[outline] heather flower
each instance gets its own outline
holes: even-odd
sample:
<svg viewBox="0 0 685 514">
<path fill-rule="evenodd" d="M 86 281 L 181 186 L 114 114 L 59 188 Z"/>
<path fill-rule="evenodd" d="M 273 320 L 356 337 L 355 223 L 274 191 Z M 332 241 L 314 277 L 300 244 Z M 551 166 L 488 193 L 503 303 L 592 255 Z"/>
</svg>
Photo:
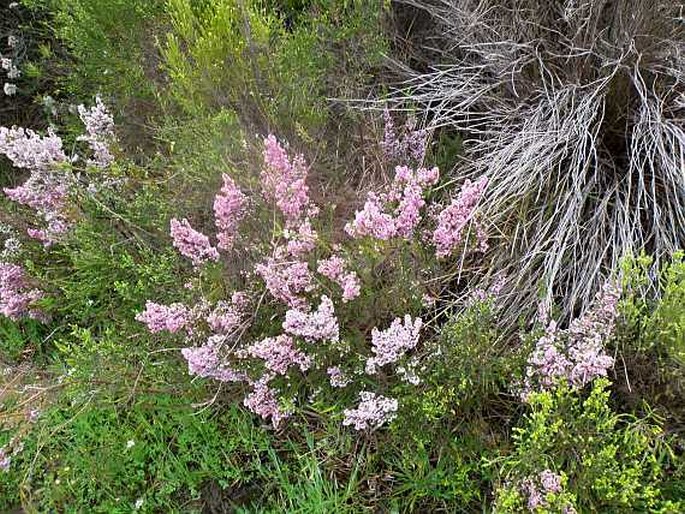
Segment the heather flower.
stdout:
<svg viewBox="0 0 685 514">
<path fill-rule="evenodd" d="M 380 144 L 382 150 L 386 159 L 390 160 L 401 161 L 410 158 L 420 163 L 425 156 L 427 141 L 427 131 L 423 130 L 416 130 L 416 122 L 415 118 L 409 118 L 402 131 L 403 133 L 399 135 L 391 116 L 387 108 L 383 111 L 384 125 L 384 137 Z"/>
<path fill-rule="evenodd" d="M 248 409 L 266 420 L 271 419 L 274 428 L 278 428 L 282 420 L 289 417 L 289 413 L 281 409 L 274 390 L 268 386 L 268 376 L 253 383 L 253 388 L 252 392 L 248 394 L 243 403 Z"/>
<path fill-rule="evenodd" d="M 304 219 L 299 225 L 296 230 L 286 229 L 284 235 L 288 241 L 286 247 L 289 254 L 296 258 L 300 258 L 314 250 L 317 238 L 318 238 L 317 234 L 313 229 L 309 220 L 310 219 Z"/>
<path fill-rule="evenodd" d="M 327 369 L 327 373 L 329 377 L 329 382 L 332 387 L 339 388 L 343 388 L 350 384 L 352 380 L 344 374 L 338 365 Z"/>
<path fill-rule="evenodd" d="M 3 87 L 4 94 L 8 96 L 12 96 L 16 94 L 17 92 L 17 88 L 16 84 L 6 82 Z"/>
<path fill-rule="evenodd" d="M 346 225 L 345 230 L 351 237 L 356 238 L 370 236 L 380 240 L 388 240 L 395 236 L 396 232 L 394 220 L 391 215 L 384 212 L 384 205 L 380 197 L 373 192 L 369 192 L 366 201 L 362 210 L 355 213 L 355 219 Z"/>
<path fill-rule="evenodd" d="M 558 330 L 554 321 L 550 322 L 545 332 L 536 343 L 536 347 L 529 357 L 523 391 L 524 399 L 536 384 L 544 389 L 548 389 L 561 380 L 566 381 L 574 387 L 583 387 L 598 377 L 607 376 L 608 370 L 614 365 L 614 359 L 604 352 L 604 343 L 612 334 L 618 314 L 617 306 L 621 291 L 612 283 L 607 283 L 597 295 L 593 307 L 581 317 L 573 320 L 567 330 Z"/>
<path fill-rule="evenodd" d="M 307 166 L 302 155 L 298 155 L 291 161 L 282 146 L 273 135 L 269 135 L 264 141 L 264 168 L 261 174 L 261 180 L 264 197 L 269 201 L 273 201 L 284 216 L 287 225 L 296 225 L 303 217 L 316 215 L 316 207 L 310 204 L 309 191 L 306 181 L 308 171 Z"/>
<path fill-rule="evenodd" d="M 3 58 L 1 59 L 0 60 L 0 67 L 5 70 L 9 70 L 12 66 L 13 64 L 12 60 L 9 58 Z"/>
<path fill-rule="evenodd" d="M 179 221 L 174 217 L 170 223 L 170 233 L 173 239 L 173 246 L 184 256 L 190 259 L 195 267 L 199 266 L 208 261 L 218 261 L 219 257 L 218 251 L 210 244 L 208 237 L 192 228 L 186 218 Z"/>
<path fill-rule="evenodd" d="M 217 230 L 218 247 L 224 250 L 230 250 L 234 242 L 238 232 L 238 227 L 241 221 L 246 214 L 247 198 L 238 187 L 231 177 L 223 173 L 223 185 L 219 192 L 216 196 L 213 205 Z"/>
<path fill-rule="evenodd" d="M 424 188 L 434 184 L 438 180 L 439 172 L 436 167 L 430 170 L 420 169 L 415 172 L 407 166 L 396 166 L 394 179 L 388 190 L 380 194 L 369 192 L 363 210 L 355 212 L 355 219 L 346 225 L 345 229 L 349 235 L 355 238 L 370 236 L 382 240 L 387 240 L 397 236 L 407 239 L 413 237 L 414 231 L 421 220 L 421 209 L 425 206 L 424 193 Z"/>
<path fill-rule="evenodd" d="M 188 370 L 189 374 L 204 378 L 212 378 L 222 382 L 238 382 L 246 379 L 246 375 L 233 369 L 228 366 L 223 364 L 220 355 L 221 348 L 225 341 L 225 337 L 220 335 L 214 335 L 207 340 L 203 346 L 183 348 L 181 352 L 188 364 Z"/>
<path fill-rule="evenodd" d="M 300 308 L 307 305 L 306 301 L 302 298 L 302 294 L 313 290 L 313 277 L 309 270 L 307 263 L 298 261 L 292 262 L 285 262 L 272 258 L 268 258 L 264 263 L 256 264 L 255 269 L 256 273 L 261 276 L 265 283 L 267 289 L 274 298 L 284 303 L 293 308 Z"/>
<path fill-rule="evenodd" d="M 0 470 L 5 471 L 3 472 L 8 472 L 11 464 L 11 456 L 7 454 L 7 449 L 6 451 L 5 447 L 0 447 Z"/>
<path fill-rule="evenodd" d="M 475 209 L 487 184 L 487 178 L 484 176 L 474 183 L 467 179 L 458 197 L 452 200 L 451 204 L 438 214 L 436 228 L 431 237 L 436 248 L 436 256 L 441 257 L 448 257 L 459 246 L 463 239 L 463 232 L 467 225 L 473 218 Z M 485 235 L 481 228 L 477 228 L 477 236 L 481 249 L 485 249 Z"/>
<path fill-rule="evenodd" d="M 416 318 L 413 322 L 409 315 L 405 315 L 404 320 L 396 318 L 388 329 L 381 331 L 376 328 L 372 329 L 372 350 L 375 356 L 367 359 L 365 370 L 369 374 L 376 374 L 377 368 L 387 364 L 396 362 L 409 350 L 413 349 L 418 343 L 422 326 L 422 319 Z"/>
<path fill-rule="evenodd" d="M 361 289 L 360 281 L 358 275 L 353 271 L 346 271 L 346 262 L 339 256 L 335 255 L 327 259 L 318 261 L 317 271 L 330 280 L 337 283 L 342 289 L 342 298 L 344 303 L 352 300 L 359 296 Z"/>
<path fill-rule="evenodd" d="M 88 162 L 98 167 L 106 167 L 115 159 L 110 152 L 109 145 L 115 139 L 113 118 L 99 96 L 96 96 L 96 105 L 88 109 L 83 105 L 79 105 L 77 109 L 80 117 L 85 126 L 86 133 L 78 138 L 77 140 L 86 141 L 89 145 L 94 154 L 94 158 Z"/>
<path fill-rule="evenodd" d="M 16 35 L 9 35 L 7 39 L 7 44 L 10 48 L 14 48 L 17 45 L 19 41 Z M 4 68 L 4 63 L 3 66 Z"/>
<path fill-rule="evenodd" d="M 276 337 L 270 338 L 266 338 L 261 341 L 254 343 L 247 348 L 247 353 L 251 356 L 263 360 L 267 369 L 281 375 L 285 375 L 288 369 L 292 365 L 298 365 L 303 372 L 310 368 L 311 362 L 311 358 L 301 351 L 296 348 L 293 339 L 287 335 L 283 334 Z"/>
<path fill-rule="evenodd" d="M 338 321 L 334 313 L 334 309 L 332 301 L 325 295 L 322 295 L 319 307 L 315 312 L 311 313 L 304 312 L 296 309 L 291 309 L 286 312 L 285 320 L 283 323 L 283 329 L 288 333 L 305 339 L 309 341 L 321 340 L 325 341 L 338 342 L 339 338 L 339 326 Z"/>
<path fill-rule="evenodd" d="M 219 301 L 213 310 L 207 315 L 206 320 L 211 329 L 215 332 L 225 334 L 229 334 L 235 331 L 242 323 L 245 315 L 243 307 L 235 302 Z"/>
<path fill-rule="evenodd" d="M 190 310 L 184 305 L 180 303 L 175 303 L 168 305 L 158 304 L 147 300 L 145 310 L 136 315 L 136 320 L 146 324 L 150 332 L 155 333 L 165 330 L 172 333 L 187 329 L 193 321 L 193 316 Z"/>
<path fill-rule="evenodd" d="M 522 481 L 522 490 L 528 497 L 527 506 L 530 511 L 535 511 L 539 508 L 543 508 L 548 506 L 547 495 L 559 493 L 562 491 L 561 476 L 548 469 L 541 472 L 536 479 L 528 478 Z"/>
<path fill-rule="evenodd" d="M 370 392 L 365 391 L 360 393 L 360 403 L 356 409 L 344 409 L 344 419 L 342 424 L 346 426 L 353 425 L 356 430 L 363 430 L 377 428 L 383 424 L 391 421 L 395 418 L 398 407 L 397 400 L 386 397 Z"/>
<path fill-rule="evenodd" d="M 62 149 L 62 140 L 49 128 L 47 135 L 42 136 L 29 129 L 0 127 L 0 152 L 8 157 L 16 167 L 32 170 L 46 170 L 52 168 L 56 165 L 66 162 L 67 158 Z"/>
<path fill-rule="evenodd" d="M 43 293 L 39 289 L 30 288 L 23 268 L 19 265 L 4 262 L 0 262 L 0 313 L 12 320 L 17 320 L 27 316 L 39 320 L 43 319 L 43 314 L 39 311 L 31 308 L 33 303 L 44 297 Z"/>
</svg>

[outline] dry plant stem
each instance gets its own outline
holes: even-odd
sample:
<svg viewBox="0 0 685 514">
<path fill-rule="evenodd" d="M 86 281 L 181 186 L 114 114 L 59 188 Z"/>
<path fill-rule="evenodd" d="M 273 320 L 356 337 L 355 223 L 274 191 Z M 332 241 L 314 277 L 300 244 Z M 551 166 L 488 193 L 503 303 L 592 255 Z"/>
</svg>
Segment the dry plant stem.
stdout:
<svg viewBox="0 0 685 514">
<path fill-rule="evenodd" d="M 657 262 L 685 244 L 685 24 L 678 17 L 678 1 L 541 0 L 406 0 L 398 2 L 424 12 L 435 22 L 430 32 L 421 35 L 426 55 L 440 55 L 440 62 L 426 62 L 427 72 L 406 71 L 410 76 L 394 99 L 397 106 L 418 105 L 431 115 L 430 128 L 449 128 L 463 134 L 465 155 L 451 175 L 456 183 L 485 174 L 490 182 L 479 208 L 481 217 L 490 221 L 496 236 L 478 274 L 486 277 L 503 270 L 507 276 L 505 313 L 512 319 L 521 308 L 534 307 L 542 289 L 544 302 L 558 301 L 567 320 L 581 304 L 588 305 L 599 286 L 624 255 L 644 249 L 654 254 Z"/>
</svg>

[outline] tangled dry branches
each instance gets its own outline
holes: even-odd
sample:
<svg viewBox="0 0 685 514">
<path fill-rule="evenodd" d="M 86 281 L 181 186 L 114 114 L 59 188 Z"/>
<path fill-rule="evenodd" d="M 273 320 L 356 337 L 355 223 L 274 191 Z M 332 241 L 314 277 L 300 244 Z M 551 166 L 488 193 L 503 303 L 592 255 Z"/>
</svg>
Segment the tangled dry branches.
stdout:
<svg viewBox="0 0 685 514">
<path fill-rule="evenodd" d="M 397 100 L 408 101 L 430 112 L 432 128 L 449 127 L 464 135 L 464 159 L 454 170 L 455 180 L 487 174 L 491 182 L 481 209 L 501 239 L 483 260 L 483 272 L 504 271 L 507 277 L 511 311 L 535 305 L 542 289 L 545 303 L 557 298 L 567 316 L 589 299 L 624 255 L 645 249 L 661 260 L 685 243 L 685 8 L 679 1 L 657 0 L 403 0 L 401 8 L 409 6 L 434 20 L 427 33 L 419 34 L 426 60 L 406 69 L 411 75 Z"/>
</svg>

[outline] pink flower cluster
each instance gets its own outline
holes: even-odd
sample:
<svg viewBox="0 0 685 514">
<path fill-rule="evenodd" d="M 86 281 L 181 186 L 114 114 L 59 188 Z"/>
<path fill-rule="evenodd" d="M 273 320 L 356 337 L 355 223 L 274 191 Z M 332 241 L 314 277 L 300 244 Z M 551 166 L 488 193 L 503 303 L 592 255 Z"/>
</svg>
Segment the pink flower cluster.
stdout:
<svg viewBox="0 0 685 514">
<path fill-rule="evenodd" d="M 318 236 L 312 227 L 309 219 L 305 219 L 294 229 L 286 228 L 284 231 L 284 236 L 288 241 L 286 246 L 288 254 L 295 258 L 302 258 L 314 250 Z"/>
<path fill-rule="evenodd" d="M 327 369 L 327 373 L 329 377 L 329 382 L 332 387 L 339 388 L 343 388 L 351 383 L 351 379 L 343 373 L 339 366 L 332 366 Z"/>
<path fill-rule="evenodd" d="M 210 328 L 215 332 L 222 334 L 230 334 L 237 330 L 243 322 L 249 300 L 246 294 L 242 292 L 234 292 L 230 303 L 225 301 L 219 301 L 211 312 L 207 315 L 206 320 Z"/>
<path fill-rule="evenodd" d="M 230 250 L 232 247 L 238 233 L 238 228 L 241 221 L 245 215 L 248 201 L 246 196 L 242 192 L 230 176 L 222 174 L 223 185 L 219 192 L 215 197 L 213 206 L 215 217 L 215 223 L 218 231 L 217 233 L 218 247 L 223 250 Z"/>
<path fill-rule="evenodd" d="M 363 209 L 356 212 L 354 220 L 346 225 L 345 230 L 352 238 L 359 238 L 369 236 L 382 240 L 388 240 L 394 237 L 401 237 L 407 239 L 413 237 L 414 231 L 421 220 L 421 210 L 425 205 L 424 194 L 426 188 L 436 183 L 439 177 L 439 172 L 438 168 L 425 169 L 421 168 L 415 171 L 405 166 L 396 166 L 394 179 L 388 190 L 381 193 L 369 192 Z"/>
<path fill-rule="evenodd" d="M 211 245 L 208 237 L 192 228 L 187 219 L 178 220 L 172 217 L 170 224 L 170 233 L 173 240 L 174 247 L 184 256 L 190 259 L 195 267 L 199 266 L 208 261 L 218 261 L 219 257 L 218 251 Z"/>
<path fill-rule="evenodd" d="M 297 365 L 303 372 L 310 368 L 311 362 L 311 358 L 301 351 L 297 349 L 292 338 L 285 333 L 276 337 L 266 338 L 249 346 L 246 351 L 251 356 L 262 360 L 268 370 L 284 376 L 291 365 Z"/>
<path fill-rule="evenodd" d="M 620 289 L 612 283 L 607 283 L 597 295 L 594 306 L 587 313 L 571 322 L 569 329 L 559 330 L 554 321 L 550 321 L 545 332 L 537 342 L 534 350 L 529 358 L 522 396 L 527 397 L 536 384 L 543 389 L 549 389 L 562 379 L 574 387 L 583 387 L 598 377 L 607 375 L 608 371 L 614 364 L 614 359 L 604 352 L 604 343 L 613 332 L 618 314 L 618 301 L 620 297 Z"/>
<path fill-rule="evenodd" d="M 342 288 L 342 300 L 346 303 L 358 297 L 361 290 L 361 286 L 359 278 L 356 272 L 346 270 L 346 263 L 342 257 L 335 255 L 327 259 L 318 261 L 317 272 L 334 282 Z"/>
<path fill-rule="evenodd" d="M 31 170 L 45 170 L 52 169 L 68 160 L 62 149 L 62 140 L 50 128 L 46 136 L 42 136 L 29 129 L 0 127 L 0 152 L 8 157 L 16 167 Z"/>
<path fill-rule="evenodd" d="M 271 419 L 274 428 L 278 428 L 282 420 L 286 419 L 290 414 L 280 407 L 276 393 L 268 384 L 268 377 L 265 377 L 253 383 L 253 390 L 245 397 L 243 404 L 250 410 L 264 419 Z"/>
<path fill-rule="evenodd" d="M 348 426 L 353 425 L 356 430 L 363 430 L 377 428 L 383 424 L 391 421 L 395 418 L 398 407 L 397 400 L 386 397 L 370 392 L 365 391 L 360 393 L 360 402 L 357 408 L 353 409 L 345 409 L 344 414 L 343 425 Z"/>
<path fill-rule="evenodd" d="M 203 346 L 182 348 L 181 352 L 188 364 L 189 374 L 198 376 L 202 378 L 212 378 L 222 382 L 239 382 L 247 379 L 245 374 L 235 370 L 225 364 L 220 352 L 226 341 L 226 337 L 221 335 L 210 336 Z"/>
<path fill-rule="evenodd" d="M 390 112 L 386 107 L 383 114 L 384 122 L 384 138 L 380 145 L 387 160 L 402 161 L 412 159 L 417 162 L 422 162 L 425 156 L 427 144 L 428 134 L 426 130 L 416 130 L 416 119 L 410 117 L 399 135 Z"/>
<path fill-rule="evenodd" d="M 291 161 L 286 152 L 275 136 L 269 135 L 264 141 L 264 168 L 261 174 L 261 180 L 264 197 L 269 201 L 274 201 L 284 217 L 288 226 L 298 225 L 305 217 L 316 216 L 317 208 L 310 203 L 309 190 L 306 181 L 308 170 L 307 166 L 302 155 L 298 155 Z"/>
<path fill-rule="evenodd" d="M 31 308 L 32 304 L 44 297 L 42 291 L 30 287 L 26 278 L 24 269 L 20 265 L 4 262 L 0 262 L 0 314 L 1 314 L 13 320 L 17 320 L 24 317 L 28 317 L 40 320 L 44 320 L 44 315 L 38 310 Z"/>
<path fill-rule="evenodd" d="M 193 321 L 194 317 L 191 311 L 184 304 L 178 303 L 167 305 L 158 304 L 147 300 L 144 312 L 137 313 L 136 320 L 145 324 L 150 332 L 155 333 L 163 331 L 174 333 L 187 329 Z"/>
<path fill-rule="evenodd" d="M 313 290 L 314 286 L 313 281 L 313 277 L 306 262 L 294 261 L 295 262 L 282 261 L 276 258 L 270 257 L 264 263 L 256 264 L 255 269 L 256 273 L 261 276 L 265 283 L 267 289 L 274 298 L 285 303 L 292 308 L 303 308 L 308 304 L 302 295 Z"/>
<path fill-rule="evenodd" d="M 93 152 L 93 159 L 89 161 L 90 164 L 102 168 L 107 167 L 113 162 L 114 158 L 110 151 L 109 146 L 115 139 L 113 118 L 99 96 L 96 96 L 96 103 L 92 108 L 87 108 L 83 105 L 78 105 L 78 112 L 81 119 L 85 126 L 86 133 L 78 138 L 78 140 L 87 142 Z"/>
<path fill-rule="evenodd" d="M 28 233 L 30 237 L 43 241 L 46 246 L 55 242 L 67 231 L 71 224 L 67 219 L 66 211 L 70 182 L 68 175 L 60 171 L 59 166 L 67 160 L 62 148 L 62 140 L 51 131 L 45 136 L 41 136 L 32 131 L 21 128 L 8 129 L 0 126 L 0 154 L 6 155 L 16 167 L 28 169 L 31 173 L 28 179 L 18 187 L 4 189 L 5 194 L 11 199 L 34 210 L 48 225 L 43 229 L 29 229 Z"/>
<path fill-rule="evenodd" d="M 291 309 L 286 312 L 285 319 L 283 326 L 284 331 L 297 337 L 301 337 L 310 342 L 318 340 L 334 342 L 339 342 L 339 324 L 334 312 L 333 302 L 324 294 L 321 298 L 321 302 L 317 310 L 311 313 L 302 311 L 297 309 Z"/>
<path fill-rule="evenodd" d="M 452 254 L 457 247 L 462 243 L 465 228 L 474 217 L 474 212 L 487 184 L 487 177 L 483 176 L 473 184 L 469 179 L 464 184 L 458 197 L 452 200 L 449 206 L 440 212 L 437 217 L 437 225 L 431 237 L 436 248 L 436 256 L 441 257 L 446 257 Z M 475 222 L 476 235 L 481 251 L 487 249 L 487 243 L 485 233 L 480 223 Z"/>
<path fill-rule="evenodd" d="M 422 319 L 416 318 L 413 322 L 409 315 L 405 315 L 404 320 L 396 318 L 388 329 L 381 331 L 376 328 L 372 329 L 372 351 L 375 355 L 367 359 L 365 369 L 368 374 L 375 374 L 378 368 L 388 364 L 397 362 L 406 352 L 414 348 L 418 343 L 422 326 Z"/>
<path fill-rule="evenodd" d="M 543 508 L 548 506 L 547 495 L 559 493 L 562 491 L 562 483 L 561 476 L 548 469 L 541 472 L 536 479 L 528 478 L 522 482 L 522 489 L 528 498 L 527 506 L 531 512 L 535 512 L 539 508 Z M 571 514 L 572 511 L 567 508 L 564 513 Z"/>
</svg>

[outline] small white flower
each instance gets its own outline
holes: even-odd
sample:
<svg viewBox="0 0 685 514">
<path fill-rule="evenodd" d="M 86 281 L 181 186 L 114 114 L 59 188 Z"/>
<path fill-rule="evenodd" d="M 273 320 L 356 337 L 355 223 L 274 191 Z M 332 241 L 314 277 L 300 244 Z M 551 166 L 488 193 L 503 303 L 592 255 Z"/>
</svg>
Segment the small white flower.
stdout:
<svg viewBox="0 0 685 514">
<path fill-rule="evenodd" d="M 12 66 L 12 60 L 9 58 L 2 58 L 0 61 L 0 67 L 5 70 L 10 70 L 10 69 Z"/>
<path fill-rule="evenodd" d="M 6 76 L 10 79 L 16 79 L 20 77 L 21 75 L 21 71 L 16 66 L 12 65 L 9 70 Z"/>
<path fill-rule="evenodd" d="M 142 506 L 144 502 L 143 498 L 138 498 L 135 503 L 134 506 L 135 510 L 139 510 Z"/>
<path fill-rule="evenodd" d="M 16 8 L 19 6 L 19 3 L 17 2 L 12 2 L 7 6 L 11 9 Z"/>
<path fill-rule="evenodd" d="M 135 441 L 133 440 L 128 440 L 126 444 L 126 448 L 129 449 L 135 445 Z"/>
<path fill-rule="evenodd" d="M 5 83 L 3 89 L 5 95 L 10 96 L 15 95 L 17 91 L 17 88 L 15 84 L 9 83 Z"/>
<path fill-rule="evenodd" d="M 10 48 L 14 48 L 18 43 L 18 39 L 17 37 L 13 35 L 9 35 L 7 39 L 7 44 Z"/>
</svg>

